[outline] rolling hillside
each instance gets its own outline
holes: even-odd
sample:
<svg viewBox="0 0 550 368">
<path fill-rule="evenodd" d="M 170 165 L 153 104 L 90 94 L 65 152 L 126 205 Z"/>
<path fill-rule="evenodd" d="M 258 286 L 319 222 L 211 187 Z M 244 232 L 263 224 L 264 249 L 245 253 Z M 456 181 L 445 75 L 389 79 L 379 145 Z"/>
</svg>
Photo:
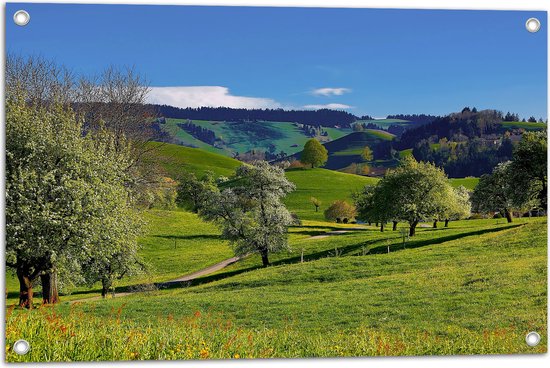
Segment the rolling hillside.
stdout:
<svg viewBox="0 0 550 368">
<path fill-rule="evenodd" d="M 327 162 L 324 167 L 331 170 L 340 170 L 345 168 L 354 163 L 361 163 L 365 161 L 360 157 L 363 150 L 367 145 L 374 150 L 375 146 L 381 142 L 393 140 L 394 136 L 386 131 L 380 130 L 367 129 L 366 131 L 351 133 L 333 141 L 323 144 L 328 151 L 329 157 Z M 298 160 L 302 154 L 300 152 L 291 157 Z M 383 163 L 370 162 L 370 166 L 377 166 Z"/>
<path fill-rule="evenodd" d="M 207 170 L 213 171 L 217 176 L 229 176 L 233 174 L 236 168 L 242 164 L 237 160 L 213 153 L 203 149 L 186 147 L 178 145 L 165 143 L 151 142 L 149 144 L 152 149 L 146 159 L 153 160 L 159 163 L 169 176 L 175 179 L 179 176 L 181 169 L 194 172 L 198 175 L 202 175 Z"/>
<path fill-rule="evenodd" d="M 374 185 L 379 180 L 374 178 L 349 174 L 323 169 L 295 169 L 286 171 L 287 178 L 295 184 L 298 189 L 287 196 L 285 203 L 291 212 L 296 213 L 300 219 L 315 220 L 321 221 L 324 220 L 323 211 L 336 200 L 348 200 L 351 204 L 351 192 L 358 191 L 366 185 Z M 314 206 L 310 202 L 310 197 L 315 197 L 321 200 L 322 204 L 319 212 L 315 212 Z"/>
<path fill-rule="evenodd" d="M 296 169 L 287 171 L 287 178 L 296 184 L 297 190 L 289 195 L 286 201 L 290 211 L 294 212 L 304 219 L 323 220 L 322 210 L 331 204 L 334 200 L 343 199 L 351 200 L 351 193 L 368 184 L 375 184 L 379 179 L 342 173 L 325 169 Z M 176 179 L 180 176 L 181 171 L 185 170 L 193 172 L 200 176 L 207 170 L 213 171 L 216 175 L 229 177 L 234 174 L 235 170 L 242 162 L 223 156 L 205 151 L 201 149 L 185 147 L 172 144 L 150 143 L 155 148 L 152 158 L 159 161 L 169 176 Z M 315 213 L 314 208 L 309 201 L 312 196 L 320 199 L 323 203 L 320 212 Z"/>
<path fill-rule="evenodd" d="M 281 152 L 290 155 L 300 151 L 307 140 L 312 138 L 301 129 L 299 124 L 288 122 L 233 122 L 192 120 L 191 123 L 214 132 L 217 142 L 214 144 L 210 144 L 199 139 L 183 129 L 181 125 L 188 121 L 180 119 L 166 119 L 166 123 L 162 124 L 164 130 L 170 133 L 176 143 L 187 146 L 195 147 L 230 157 L 237 153 L 242 154 L 252 150 L 266 151 L 277 154 Z M 337 139 L 349 133 L 351 129 L 327 128 L 323 128 L 327 135 L 318 137 L 322 142 Z"/>
<path fill-rule="evenodd" d="M 375 185 L 379 179 L 371 177 L 349 174 L 322 168 L 315 169 L 293 169 L 287 170 L 286 175 L 297 187 L 296 191 L 290 194 L 285 201 L 291 211 L 297 214 L 301 219 L 316 220 L 323 220 L 323 210 L 336 200 L 343 199 L 351 201 L 351 193 L 360 189 L 366 185 Z M 154 159 L 158 160 L 171 177 L 177 178 L 182 169 L 193 172 L 200 176 L 208 169 L 219 176 L 230 176 L 234 174 L 235 170 L 243 162 L 199 149 L 180 146 L 172 144 L 150 143 L 157 148 L 154 151 Z M 478 178 L 467 178 L 463 179 L 450 179 L 451 185 L 456 186 L 463 185 L 471 190 L 477 185 Z M 364 141 L 360 138 L 373 137 L 369 133 L 360 132 L 349 134 L 357 138 L 353 141 L 361 145 Z M 315 213 L 314 208 L 310 203 L 311 196 L 320 199 L 323 203 L 319 212 Z M 339 143 L 344 147 L 345 142 L 339 140 L 331 143 Z"/>
</svg>

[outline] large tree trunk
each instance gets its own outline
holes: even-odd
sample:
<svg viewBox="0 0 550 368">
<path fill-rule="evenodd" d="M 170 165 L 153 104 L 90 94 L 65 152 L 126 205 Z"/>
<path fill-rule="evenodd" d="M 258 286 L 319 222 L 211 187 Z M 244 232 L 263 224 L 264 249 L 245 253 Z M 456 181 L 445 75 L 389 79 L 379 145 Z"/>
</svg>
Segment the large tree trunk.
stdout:
<svg viewBox="0 0 550 368">
<path fill-rule="evenodd" d="M 21 269 L 19 267 L 17 270 L 17 275 L 19 282 L 20 286 L 19 307 L 31 309 L 33 306 L 33 288 L 32 281 L 29 275 Z"/>
<path fill-rule="evenodd" d="M 268 254 L 267 250 L 260 252 L 262 260 L 263 266 L 266 267 L 270 265 L 268 258 Z"/>
<path fill-rule="evenodd" d="M 433 228 L 437 228 L 437 225 L 438 221 L 436 218 L 433 223 Z"/>
<path fill-rule="evenodd" d="M 445 223 L 444 227 L 448 227 L 449 223 L 449 219 L 445 219 Z"/>
<path fill-rule="evenodd" d="M 415 235 L 416 227 L 418 225 L 418 221 L 412 221 L 414 222 L 410 223 L 410 227 L 409 236 L 411 237 Z"/>
<path fill-rule="evenodd" d="M 397 221 L 393 221 L 393 224 L 392 231 L 396 231 L 397 229 L 398 222 Z"/>
<path fill-rule="evenodd" d="M 59 298 L 57 284 L 57 273 L 54 271 L 46 273 L 40 276 L 42 285 L 42 292 L 43 304 L 54 304 L 59 302 Z"/>
<path fill-rule="evenodd" d="M 319 207 L 317 206 L 315 206 L 315 212 L 318 212 Z"/>
<path fill-rule="evenodd" d="M 508 223 L 512 223 L 513 222 L 512 215 L 511 211 L 507 208 L 504 209 L 505 215 L 505 216 L 507 220 Z"/>
<path fill-rule="evenodd" d="M 384 225 L 386 225 L 382 222 L 381 221 L 380 227 L 380 231 L 383 232 L 384 232 Z"/>
<path fill-rule="evenodd" d="M 103 277 L 101 281 L 102 283 L 102 292 L 101 294 L 103 298 L 106 298 L 107 295 L 112 288 L 112 281 L 108 278 Z M 113 297 L 114 295 L 114 289 L 113 291 Z"/>
</svg>

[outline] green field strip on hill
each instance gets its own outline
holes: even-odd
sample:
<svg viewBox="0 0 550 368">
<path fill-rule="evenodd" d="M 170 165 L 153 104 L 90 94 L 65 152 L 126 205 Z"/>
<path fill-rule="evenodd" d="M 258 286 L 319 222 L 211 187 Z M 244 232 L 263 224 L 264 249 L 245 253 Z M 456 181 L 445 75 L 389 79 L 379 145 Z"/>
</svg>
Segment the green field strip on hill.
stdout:
<svg viewBox="0 0 550 368">
<path fill-rule="evenodd" d="M 547 129 L 547 125 L 546 123 L 534 122 L 501 122 L 501 125 L 506 128 L 518 129 L 521 128 L 528 130 L 540 130 Z"/>
</svg>

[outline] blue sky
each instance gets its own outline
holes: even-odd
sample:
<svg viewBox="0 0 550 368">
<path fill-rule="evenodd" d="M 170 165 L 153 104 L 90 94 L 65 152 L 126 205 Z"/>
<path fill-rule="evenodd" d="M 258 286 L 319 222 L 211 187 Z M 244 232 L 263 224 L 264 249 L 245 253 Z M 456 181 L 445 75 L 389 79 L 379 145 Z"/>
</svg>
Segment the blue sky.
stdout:
<svg viewBox="0 0 550 368">
<path fill-rule="evenodd" d="M 7 3 L 6 51 L 21 55 L 40 55 L 64 64 L 80 74 L 97 73 L 109 65 L 132 65 L 147 78 L 152 88 L 151 101 L 179 106 L 220 105 L 247 107 L 317 108 L 325 106 L 345 109 L 357 115 L 367 114 L 377 117 L 398 113 L 420 113 L 445 114 L 469 106 L 516 112 L 522 117 L 547 117 L 547 14 L 543 12 L 509 11 L 485 11 L 276 8 L 33 4 Z M 15 26 L 10 17 L 19 8 L 30 12 L 31 22 L 25 27 Z M 526 31 L 524 24 L 529 17 L 536 17 L 542 21 L 542 29 L 534 34 Z"/>
</svg>

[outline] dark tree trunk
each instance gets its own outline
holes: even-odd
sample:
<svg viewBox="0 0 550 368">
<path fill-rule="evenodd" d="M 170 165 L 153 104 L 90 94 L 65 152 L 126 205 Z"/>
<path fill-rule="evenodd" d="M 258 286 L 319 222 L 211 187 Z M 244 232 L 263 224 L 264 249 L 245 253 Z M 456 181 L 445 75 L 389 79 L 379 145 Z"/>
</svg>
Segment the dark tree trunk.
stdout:
<svg viewBox="0 0 550 368">
<path fill-rule="evenodd" d="M 445 219 L 445 223 L 444 227 L 448 227 L 449 223 L 449 219 Z"/>
<path fill-rule="evenodd" d="M 376 222 L 375 225 L 377 228 L 379 223 L 377 222 Z"/>
<path fill-rule="evenodd" d="M 261 255 L 263 266 L 266 267 L 270 265 L 268 258 L 268 254 L 267 250 L 265 251 L 261 251 Z"/>
<path fill-rule="evenodd" d="M 392 230 L 394 231 L 398 230 L 397 229 L 398 222 L 397 221 L 393 221 L 393 225 Z"/>
<path fill-rule="evenodd" d="M 512 214 L 510 210 L 506 208 L 504 211 L 505 213 L 506 218 L 508 223 L 512 223 L 513 221 Z"/>
<path fill-rule="evenodd" d="M 17 271 L 17 275 L 19 282 L 20 286 L 19 307 L 31 309 L 33 306 L 33 288 L 32 281 L 29 275 L 22 269 L 18 268 Z"/>
<path fill-rule="evenodd" d="M 438 220 L 434 220 L 433 224 L 433 228 L 437 228 L 437 226 Z"/>
<path fill-rule="evenodd" d="M 315 208 L 315 212 L 318 212 L 319 207 L 317 205 Z"/>
<path fill-rule="evenodd" d="M 380 226 L 380 231 L 383 232 L 384 232 L 384 223 L 381 223 Z"/>
<path fill-rule="evenodd" d="M 41 280 L 42 288 L 42 292 L 43 304 L 54 304 L 59 302 L 59 298 L 57 284 L 57 273 L 54 271 L 46 273 L 40 276 Z"/>
<path fill-rule="evenodd" d="M 106 298 L 107 294 L 111 291 L 113 292 L 113 297 L 114 295 L 114 290 L 112 290 L 112 282 L 110 279 L 106 278 L 102 278 L 101 283 L 102 281 L 102 292 L 101 294 L 103 298 Z"/>
<path fill-rule="evenodd" d="M 415 235 L 416 227 L 418 223 L 418 221 L 413 221 L 415 222 L 410 223 L 410 227 L 409 236 L 411 237 Z"/>
</svg>

